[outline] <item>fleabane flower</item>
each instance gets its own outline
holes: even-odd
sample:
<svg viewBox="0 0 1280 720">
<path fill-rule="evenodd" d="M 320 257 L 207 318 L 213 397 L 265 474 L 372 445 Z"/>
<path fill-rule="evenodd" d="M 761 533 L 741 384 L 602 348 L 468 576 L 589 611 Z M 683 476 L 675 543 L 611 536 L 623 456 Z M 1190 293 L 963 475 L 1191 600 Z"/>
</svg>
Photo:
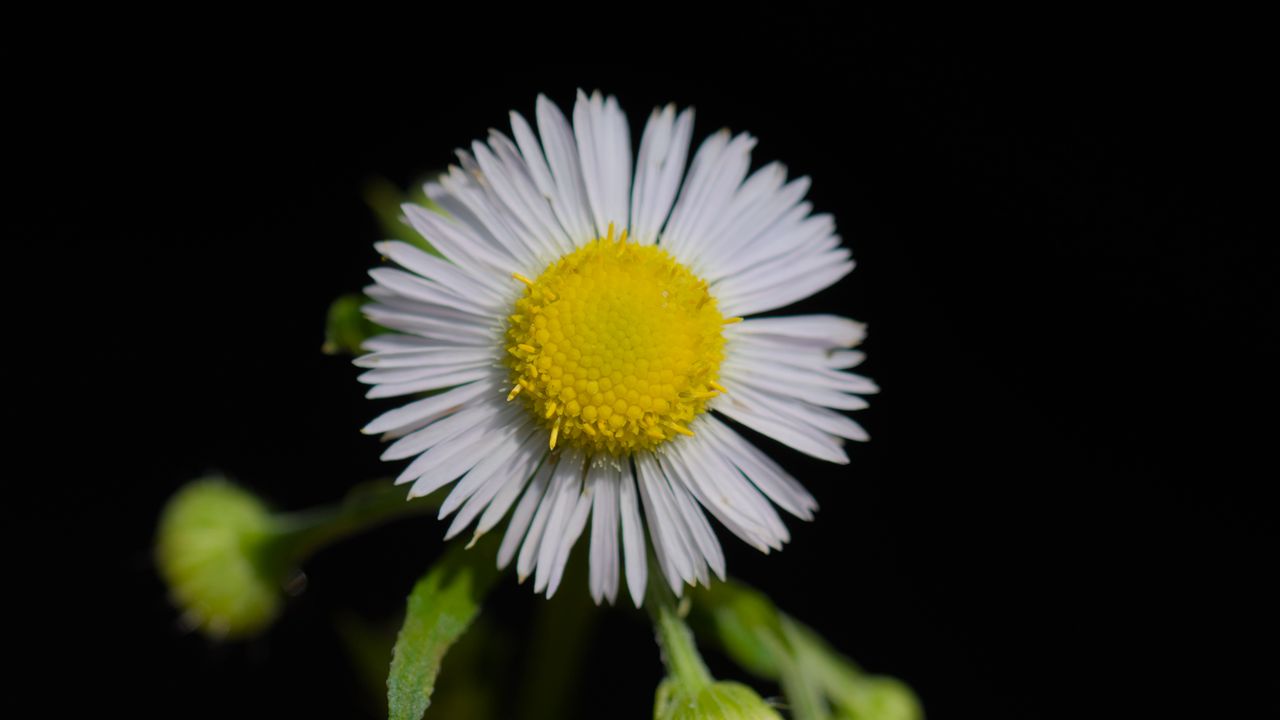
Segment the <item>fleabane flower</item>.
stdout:
<svg viewBox="0 0 1280 720">
<path fill-rule="evenodd" d="M 532 575 L 536 592 L 555 593 L 572 547 L 589 532 L 589 586 L 595 602 L 615 600 L 622 575 L 637 606 L 646 585 L 646 535 L 671 590 L 725 576 L 724 554 L 706 513 L 763 553 L 780 548 L 790 535 L 774 506 L 807 520 L 818 505 L 799 482 L 717 416 L 723 416 L 819 459 L 846 464 L 843 440 L 866 440 L 863 429 L 840 411 L 866 407 L 859 395 L 877 391 L 872 381 L 845 371 L 861 362 L 862 324 L 832 315 L 750 318 L 789 305 L 837 282 L 855 267 L 828 214 L 811 215 L 807 177 L 789 181 L 777 162 L 749 173 L 754 137 L 722 130 L 705 139 L 685 168 L 693 129 L 693 110 L 658 109 L 648 118 L 634 163 L 627 119 L 614 98 L 578 93 L 571 123 L 545 96 L 536 102 L 536 129 L 513 111 L 510 136 L 497 131 L 457 153 L 460 164 L 424 187 L 435 208 L 404 205 L 405 217 L 439 255 L 397 241 L 378 244 L 380 253 L 398 266 L 373 269 L 366 316 L 397 333 L 371 338 L 358 364 L 372 399 L 434 393 L 381 415 L 364 429 L 395 440 L 382 455 L 385 460 L 412 459 L 397 479 L 419 497 L 455 482 L 439 512 L 452 517 L 448 538 L 474 525 L 476 538 L 510 515 L 497 559 L 500 568 L 514 561 L 521 581 Z"/>
</svg>

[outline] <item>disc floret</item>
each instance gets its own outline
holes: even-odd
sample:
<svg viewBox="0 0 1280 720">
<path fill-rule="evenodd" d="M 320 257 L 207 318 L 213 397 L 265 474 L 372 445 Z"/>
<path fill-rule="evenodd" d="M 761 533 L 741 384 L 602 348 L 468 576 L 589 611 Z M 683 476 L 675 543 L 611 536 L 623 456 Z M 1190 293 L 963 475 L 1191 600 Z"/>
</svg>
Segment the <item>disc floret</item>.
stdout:
<svg viewBox="0 0 1280 720">
<path fill-rule="evenodd" d="M 589 452 L 618 456 L 656 447 L 679 434 L 692 434 L 687 424 L 706 409 L 707 401 L 725 389 L 716 381 L 724 350 L 722 327 L 726 322 L 705 282 L 659 247 L 629 242 L 624 232 L 616 238 L 611 226 L 607 236 L 592 241 L 548 266 L 535 280 L 514 275 L 527 286 L 509 318 L 506 339 L 512 384 L 508 400 L 521 399 L 539 422 L 550 428 L 550 448 L 567 442 Z"/>
</svg>

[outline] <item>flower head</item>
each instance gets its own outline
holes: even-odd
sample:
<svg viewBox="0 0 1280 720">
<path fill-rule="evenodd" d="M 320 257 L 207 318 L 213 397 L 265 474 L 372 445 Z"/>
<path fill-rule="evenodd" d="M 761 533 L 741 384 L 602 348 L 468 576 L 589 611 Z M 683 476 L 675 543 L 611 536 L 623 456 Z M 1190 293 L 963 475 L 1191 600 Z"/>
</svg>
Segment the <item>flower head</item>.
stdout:
<svg viewBox="0 0 1280 720">
<path fill-rule="evenodd" d="M 424 188 L 437 209 L 404 205 L 407 220 L 439 254 L 398 242 L 380 243 L 378 250 L 402 269 L 374 268 L 367 317 L 397 333 L 372 338 L 358 362 L 373 398 L 435 393 L 381 415 L 364 429 L 395 440 L 382 456 L 388 460 L 413 459 L 396 480 L 421 496 L 457 481 L 441 508 L 441 518 L 453 515 L 449 538 L 474 524 L 477 538 L 511 515 L 497 558 L 501 567 L 515 561 L 521 579 L 533 575 L 537 592 L 555 593 L 571 550 L 590 522 L 590 588 L 595 601 L 614 600 L 622 575 L 637 605 L 645 594 L 647 534 L 664 577 L 674 591 L 725 573 L 723 553 L 705 512 L 760 551 L 779 550 L 789 535 L 774 506 L 808 520 L 817 504 L 804 487 L 722 420 L 720 414 L 814 457 L 845 464 L 844 439 L 866 440 L 864 430 L 839 411 L 865 407 L 859 395 L 877 391 L 872 381 L 845 371 L 861 362 L 862 324 L 832 315 L 749 318 L 791 304 L 835 283 L 854 268 L 829 215 L 811 215 L 807 178 L 790 180 L 777 162 L 749 173 L 754 137 L 721 131 L 705 139 L 686 168 L 694 113 L 669 106 L 652 112 L 633 163 L 628 122 L 614 98 L 579 93 L 571 122 L 544 96 L 536 101 L 537 134 L 521 114 L 511 113 L 511 137 L 496 131 L 457 154 L 461 163 Z"/>
</svg>

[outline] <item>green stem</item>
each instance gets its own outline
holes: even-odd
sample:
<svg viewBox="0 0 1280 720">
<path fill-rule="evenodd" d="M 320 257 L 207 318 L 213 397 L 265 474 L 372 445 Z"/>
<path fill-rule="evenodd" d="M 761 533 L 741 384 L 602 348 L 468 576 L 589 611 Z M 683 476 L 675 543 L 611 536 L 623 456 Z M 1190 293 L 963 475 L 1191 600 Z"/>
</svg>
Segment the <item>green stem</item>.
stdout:
<svg viewBox="0 0 1280 720">
<path fill-rule="evenodd" d="M 360 484 L 338 504 L 283 514 L 276 517 L 278 529 L 268 543 L 268 548 L 276 567 L 285 572 L 296 568 L 317 551 L 339 541 L 398 518 L 432 512 L 439 508 L 439 498 L 432 496 L 410 500 L 406 500 L 404 488 L 395 486 L 387 479 Z"/>
<path fill-rule="evenodd" d="M 714 680 L 697 650 L 693 634 L 679 613 L 674 597 L 666 586 L 661 583 L 661 575 L 655 573 L 651 579 L 646 605 L 654 625 L 662 655 L 669 676 L 685 688 L 692 695 L 710 685 Z"/>
</svg>

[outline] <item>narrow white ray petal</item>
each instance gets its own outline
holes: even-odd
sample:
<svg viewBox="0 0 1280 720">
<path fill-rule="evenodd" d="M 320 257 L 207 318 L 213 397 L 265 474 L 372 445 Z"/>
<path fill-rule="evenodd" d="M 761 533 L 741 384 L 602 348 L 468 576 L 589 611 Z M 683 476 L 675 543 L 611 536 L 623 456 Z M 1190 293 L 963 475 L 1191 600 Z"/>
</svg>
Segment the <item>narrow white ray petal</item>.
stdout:
<svg viewBox="0 0 1280 720">
<path fill-rule="evenodd" d="M 419 456 L 420 466 L 413 471 L 417 474 L 409 493 L 409 498 L 426 496 L 463 476 L 497 447 L 501 437 L 493 432 L 495 423 L 489 423 L 475 432 L 462 434 L 445 443 L 439 444 Z"/>
<path fill-rule="evenodd" d="M 494 473 L 494 478 L 487 482 L 486 486 L 493 482 L 500 482 L 501 486 L 484 508 L 474 534 L 476 538 L 488 532 L 504 517 L 537 469 L 546 459 L 548 454 L 542 431 L 536 429 L 521 447 L 511 462 L 511 477 L 505 477 L 503 472 Z M 477 501 L 477 497 L 473 496 L 462 509 L 454 522 L 473 513 L 472 503 Z M 468 520 L 462 524 L 470 524 Z"/>
<path fill-rule="evenodd" d="M 637 479 L 655 549 L 661 548 L 666 558 L 668 567 L 664 569 L 674 592 L 678 595 L 682 593 L 682 583 L 695 584 L 705 573 L 705 562 L 695 550 L 695 545 L 673 500 L 665 477 L 652 454 L 646 452 L 635 455 Z"/>
<path fill-rule="evenodd" d="M 539 183 L 535 181 L 530 167 L 515 144 L 506 136 L 496 131 L 490 131 L 489 145 L 499 161 L 507 168 L 512 188 L 530 216 L 534 219 L 547 241 L 561 253 L 571 251 L 573 244 L 554 211 L 553 204 L 541 190 Z M 542 160 L 544 172 L 546 162 Z"/>
<path fill-rule="evenodd" d="M 597 233 L 604 234 L 611 223 L 619 230 L 628 226 L 628 195 L 631 178 L 630 140 L 626 121 L 614 98 L 604 99 L 598 91 L 589 98 L 579 89 L 573 112 L 573 125 L 583 178 Z"/>
<path fill-rule="evenodd" d="M 456 348 L 435 347 L 427 349 L 407 351 L 398 351 L 366 354 L 353 360 L 353 364 L 362 368 L 389 368 L 445 366 L 471 363 L 487 360 L 493 361 L 498 358 L 495 350 L 462 347 Z"/>
<path fill-rule="evenodd" d="M 490 317 L 504 308 L 503 301 L 494 294 L 477 292 L 473 295 L 464 295 L 469 289 L 464 287 L 459 290 L 433 282 L 400 270 L 384 267 L 370 269 L 369 274 L 378 285 L 408 298 L 422 302 L 450 307 L 483 317 Z"/>
<path fill-rule="evenodd" d="M 789 532 L 774 508 L 759 490 L 742 476 L 727 458 L 707 443 L 700 442 L 683 443 L 681 451 L 692 480 L 707 491 L 710 496 L 720 496 L 727 507 L 731 507 L 736 514 L 746 519 L 752 527 L 758 530 L 762 539 L 773 549 L 778 549 L 789 540 Z"/>
<path fill-rule="evenodd" d="M 730 390 L 736 399 L 752 411 L 762 415 L 804 424 L 827 434 L 851 440 L 864 441 L 869 439 L 865 431 L 853 420 L 836 412 L 804 402 L 756 391 L 746 386 L 739 386 Z"/>
<path fill-rule="evenodd" d="M 831 253 L 840 247 L 840 237 L 835 232 L 834 218 L 824 214 L 809 217 L 784 230 L 780 230 L 775 238 L 740 250 L 729 258 L 715 258 L 714 262 L 708 263 L 708 269 L 714 268 L 715 272 L 706 272 L 704 276 L 711 282 L 738 280 L 744 283 L 763 285 L 785 275 L 792 265 L 817 256 L 832 258 Z M 849 258 L 847 253 L 842 259 Z"/>
<path fill-rule="evenodd" d="M 859 394 L 875 394 L 880 390 L 873 381 L 859 374 L 825 368 L 802 367 L 758 361 L 748 356 L 736 356 L 726 359 L 722 367 L 722 372 L 727 375 L 758 377 L 761 372 L 783 386 L 794 384 L 809 385 Z"/>
<path fill-rule="evenodd" d="M 449 261 L 472 275 L 474 279 L 491 290 L 501 291 L 495 282 L 504 276 L 517 258 L 509 253 L 502 252 L 487 243 L 475 242 L 461 226 L 442 215 L 415 204 L 407 203 L 401 205 L 402 212 L 415 230 Z"/>
<path fill-rule="evenodd" d="M 370 303 L 361 307 L 362 313 L 369 319 L 390 329 L 446 340 L 456 334 L 457 343 L 475 345 L 485 341 L 495 342 L 498 336 L 499 327 L 496 321 L 491 327 L 472 322 L 464 322 L 440 316 L 401 311 L 378 303 Z"/>
<path fill-rule="evenodd" d="M 388 333 L 370 337 L 362 342 L 361 347 L 370 352 L 414 352 L 439 347 L 439 343 L 417 337 L 395 333 Z"/>
<path fill-rule="evenodd" d="M 611 95 L 605 99 L 603 118 L 603 124 L 608 130 L 606 147 L 608 151 L 609 161 L 607 172 L 610 179 L 610 189 L 609 212 L 617 214 L 618 231 L 630 227 L 631 222 L 629 213 L 631 193 L 633 159 L 629 123 L 616 98 Z"/>
<path fill-rule="evenodd" d="M 738 187 L 723 214 L 711 221 L 706 229 L 700 256 L 707 262 L 718 260 L 725 254 L 724 244 L 733 244 L 738 237 L 734 234 L 741 225 L 746 225 L 749 219 L 760 215 L 762 206 L 782 187 L 786 177 L 786 168 L 779 163 L 773 162 L 757 170 Z M 759 226 L 753 222 L 748 226 L 754 232 Z"/>
<path fill-rule="evenodd" d="M 858 396 L 831 388 L 801 383 L 785 382 L 774 376 L 762 376 L 754 375 L 738 366 L 731 365 L 728 369 L 722 367 L 721 382 L 731 392 L 737 387 L 744 385 L 762 392 L 800 400 L 816 405 L 839 410 L 860 410 L 868 407 L 867 401 Z"/>
<path fill-rule="evenodd" d="M 481 186 L 476 177 L 454 164 L 438 178 L 439 185 L 448 195 L 457 199 L 479 222 L 486 236 L 495 239 L 489 246 L 501 249 L 501 254 L 510 258 L 523 268 L 535 266 L 538 261 L 538 249 L 526 243 L 524 238 L 512 228 L 511 221 L 506 212 L 495 204 L 491 195 Z M 458 223 L 449 227 L 461 239 L 466 238 L 472 226 Z M 433 188 L 428 184 L 427 188 L 430 193 Z M 484 246 L 478 242 L 474 242 L 478 246 Z"/>
<path fill-rule="evenodd" d="M 372 284 L 364 287 L 364 293 L 380 310 L 412 316 L 446 320 L 479 328 L 492 328 L 498 326 L 497 318 L 491 309 L 483 312 L 429 302 L 409 297 L 376 284 Z M 437 291 L 442 290 L 440 286 L 431 284 Z"/>
<path fill-rule="evenodd" d="M 839 464 L 847 464 L 850 460 L 839 443 L 829 435 L 804 424 L 761 415 L 740 402 L 735 402 L 727 396 L 721 396 L 726 400 L 714 405 L 715 410 L 761 433 L 808 455 Z"/>
<path fill-rule="evenodd" d="M 795 343 L 777 343 L 757 338 L 761 336 L 737 335 L 730 340 L 726 354 L 731 354 L 736 357 L 747 357 L 765 362 L 784 364 L 802 368 L 837 370 L 855 367 L 865 359 L 865 354 L 860 351 L 834 350 Z"/>
<path fill-rule="evenodd" d="M 504 198 L 500 196 L 494 183 L 508 180 L 501 168 L 495 162 L 493 169 L 499 176 L 491 175 L 484 170 L 473 155 L 459 149 L 456 153 L 463 171 L 471 178 L 472 184 L 485 198 L 488 204 L 501 219 L 508 231 L 536 257 L 545 258 L 559 254 L 555 245 L 544 233 L 538 231 L 535 217 L 523 208 L 510 206 Z M 472 146 L 493 160 L 492 152 L 477 140 Z M 504 267 L 510 267 L 509 261 Z"/>
<path fill-rule="evenodd" d="M 771 287 L 785 287 L 824 268 L 848 261 L 851 252 L 843 247 L 806 254 L 796 253 L 781 253 L 777 262 L 760 264 L 729 277 L 714 285 L 717 298 L 746 295 Z"/>
<path fill-rule="evenodd" d="M 499 292 L 506 285 L 498 283 L 494 271 L 487 268 L 477 273 L 425 252 L 418 248 L 401 241 L 382 241 L 373 245 L 379 253 L 409 271 L 451 289 L 457 294 L 467 296 Z M 424 214 L 446 225 L 448 220 L 437 214 L 413 205 L 416 215 Z"/>
<path fill-rule="evenodd" d="M 415 458 L 395 480 L 395 484 L 414 482 L 410 497 L 426 495 L 460 477 L 485 457 L 495 446 L 498 439 L 497 430 L 516 421 L 511 413 L 500 413 L 438 443 Z"/>
<path fill-rule="evenodd" d="M 693 205 L 687 220 L 680 230 L 678 251 L 688 264 L 696 265 L 703 256 L 708 235 L 712 233 L 715 224 L 729 215 L 734 195 L 745 179 L 750 165 L 750 153 L 756 142 L 755 138 L 743 133 L 733 138 L 712 168 L 706 184 Z"/>
<path fill-rule="evenodd" d="M 675 110 L 675 105 L 668 105 L 664 108 L 655 108 L 651 114 L 642 133 L 633 182 L 630 216 L 630 228 L 631 238 L 641 244 L 652 244 L 663 221 L 653 219 L 658 212 L 656 208 L 661 200 L 653 196 L 659 185 L 663 162 L 667 161 L 667 151 L 671 141 Z M 664 216 L 670 211 L 670 202 L 663 211 Z"/>
<path fill-rule="evenodd" d="M 764 453 L 712 415 L 706 413 L 698 420 L 695 432 L 706 437 L 758 488 L 773 502 L 797 517 L 810 521 L 818 505 L 816 499 L 797 481 Z"/>
<path fill-rule="evenodd" d="M 470 401 L 487 393 L 496 393 L 496 385 L 488 380 L 479 380 L 430 397 L 424 398 L 383 413 L 364 427 L 361 432 L 368 434 L 378 434 L 423 421 L 455 412 L 461 409 Z"/>
<path fill-rule="evenodd" d="M 478 491 L 492 477 L 506 475 L 510 460 L 534 431 L 534 425 L 527 412 L 512 418 L 512 422 L 495 430 L 494 445 L 483 459 L 474 466 L 452 490 L 439 509 L 437 519 L 443 519 L 449 516 Z"/>
<path fill-rule="evenodd" d="M 778 544 L 766 525 L 751 511 L 751 503 L 740 498 L 738 503 L 732 500 L 744 491 L 738 486 L 718 477 L 705 468 L 693 464 L 688 452 L 687 442 L 671 448 L 663 457 L 663 465 L 670 478 L 679 483 L 722 524 L 742 540 L 763 553 L 767 553 Z"/>
<path fill-rule="evenodd" d="M 494 376 L 494 368 L 479 368 L 410 382 L 379 385 L 373 387 L 366 393 L 366 397 L 372 399 L 393 397 L 453 387 Z"/>
<path fill-rule="evenodd" d="M 510 116 L 514 136 L 521 154 L 527 164 L 532 179 L 540 194 L 548 200 L 559 223 L 568 238 L 570 248 L 576 245 L 575 238 L 588 232 L 589 221 L 585 208 L 577 206 L 578 196 L 566 198 L 562 196 L 548 166 L 539 141 L 525 119 L 518 113 L 512 112 Z"/>
<path fill-rule="evenodd" d="M 357 376 L 358 381 L 365 384 L 382 384 L 401 383 L 437 377 L 472 369 L 493 367 L 496 363 L 492 358 L 486 357 L 479 360 L 462 363 L 455 363 L 447 365 L 436 365 L 408 367 L 379 368 L 366 371 Z"/>
<path fill-rule="evenodd" d="M 474 427 L 497 414 L 504 407 L 500 402 L 480 400 L 457 412 L 441 419 L 422 429 L 408 435 L 389 446 L 382 454 L 381 460 L 399 460 L 419 454 L 439 442 L 446 440 Z"/>
<path fill-rule="evenodd" d="M 580 493 L 557 549 L 550 571 L 546 594 L 547 599 L 553 597 L 561 582 L 569 558 L 573 548 L 585 528 L 587 520 L 593 505 L 592 488 L 584 486 Z"/>
<path fill-rule="evenodd" d="M 451 166 L 447 172 L 439 176 L 437 181 L 424 184 L 424 193 L 447 212 L 452 223 L 450 229 L 461 238 L 475 245 L 486 246 L 499 255 L 511 258 L 511 262 L 521 271 L 533 270 L 540 264 L 533 251 L 512 233 L 506 223 L 473 180 L 455 166 Z"/>
<path fill-rule="evenodd" d="M 743 316 L 767 311 L 783 307 L 810 296 L 832 285 L 854 269 L 854 261 L 845 261 L 816 271 L 804 276 L 793 278 L 775 285 L 758 289 L 736 301 L 723 303 L 724 312 L 729 315 Z"/>
<path fill-rule="evenodd" d="M 547 588 L 561 544 L 566 541 L 572 526 L 572 520 L 582 489 L 584 457 L 579 453 L 571 449 L 564 453 L 551 480 L 550 501 L 552 509 L 536 553 L 534 591 L 541 593 Z"/>
<path fill-rule="evenodd" d="M 768 247 L 773 241 L 801 224 L 812 209 L 811 205 L 801 202 L 810 185 L 808 177 L 801 177 L 790 182 L 755 206 L 742 213 L 720 232 L 720 237 L 713 248 L 705 256 L 706 264 L 704 277 L 710 282 L 729 275 L 749 265 L 751 259 L 763 247 Z"/>
<path fill-rule="evenodd" d="M 643 524 L 640 514 L 634 477 L 629 459 L 622 466 L 619 491 L 619 512 L 621 521 L 624 568 L 629 592 L 635 606 L 640 607 L 643 601 L 647 580 L 647 563 Z"/>
<path fill-rule="evenodd" d="M 619 470 L 610 464 L 596 464 L 589 469 L 587 482 L 593 489 L 589 554 L 589 586 L 593 600 L 599 605 L 606 597 L 611 604 L 616 596 L 618 581 L 618 529 L 619 516 L 618 494 L 620 483 Z"/>
<path fill-rule="evenodd" d="M 723 152 L 732 136 L 726 127 L 704 139 L 695 152 L 676 199 L 670 216 L 662 232 L 660 242 L 665 245 L 678 250 L 686 226 L 695 212 L 698 197 L 707 183 L 716 160 Z"/>
<path fill-rule="evenodd" d="M 666 468 L 659 457 L 659 467 L 667 477 L 673 503 L 681 515 L 697 550 L 720 580 L 725 578 L 725 560 L 722 549 L 699 504 L 683 484 L 666 473 Z"/>
<path fill-rule="evenodd" d="M 660 151 L 655 151 L 657 165 L 653 168 L 652 175 L 655 180 L 646 198 L 643 214 L 640 221 L 633 217 L 632 222 L 640 234 L 639 241 L 648 244 L 653 244 L 666 223 L 680 188 L 693 130 L 694 112 L 690 107 L 679 114 L 670 135 L 670 139 Z"/>
<path fill-rule="evenodd" d="M 729 327 L 726 333 L 762 336 L 762 340 L 776 339 L 781 344 L 788 345 L 801 341 L 823 348 L 836 347 L 854 347 L 861 343 L 866 333 L 866 325 L 848 318 L 832 315 L 798 315 L 785 317 L 751 318 Z"/>
<path fill-rule="evenodd" d="M 503 569 L 515 558 L 517 550 L 521 548 L 522 542 L 526 538 L 536 512 L 541 505 L 555 462 L 549 458 L 539 468 L 526 488 L 509 522 L 498 552 L 497 565 L 499 569 Z"/>
<path fill-rule="evenodd" d="M 555 182 L 557 195 L 565 205 L 566 217 L 562 221 L 575 243 L 582 245 L 597 236 L 591 216 L 591 211 L 583 181 L 578 150 L 571 127 L 559 109 L 542 94 L 536 100 L 536 116 L 539 132 L 550 170 Z"/>
</svg>

